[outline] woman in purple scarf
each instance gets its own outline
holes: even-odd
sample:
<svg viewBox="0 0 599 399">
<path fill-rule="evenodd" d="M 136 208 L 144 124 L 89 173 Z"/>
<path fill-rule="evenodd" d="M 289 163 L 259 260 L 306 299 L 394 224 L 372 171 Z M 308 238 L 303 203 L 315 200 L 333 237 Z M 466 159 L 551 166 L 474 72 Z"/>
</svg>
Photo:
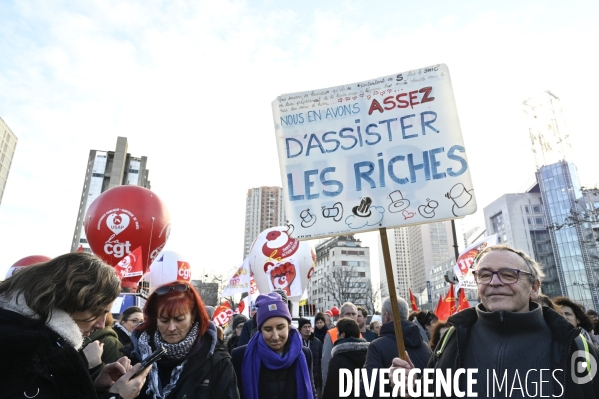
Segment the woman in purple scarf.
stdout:
<svg viewBox="0 0 599 399">
<path fill-rule="evenodd" d="M 303 346 L 301 337 L 297 329 L 290 324 L 292 319 L 287 306 L 282 300 L 281 296 L 276 293 L 261 295 L 256 299 L 257 312 L 256 319 L 258 330 L 247 345 L 233 349 L 232 356 L 241 399 L 314 399 L 314 388 L 312 374 L 312 358 L 310 350 Z"/>
</svg>

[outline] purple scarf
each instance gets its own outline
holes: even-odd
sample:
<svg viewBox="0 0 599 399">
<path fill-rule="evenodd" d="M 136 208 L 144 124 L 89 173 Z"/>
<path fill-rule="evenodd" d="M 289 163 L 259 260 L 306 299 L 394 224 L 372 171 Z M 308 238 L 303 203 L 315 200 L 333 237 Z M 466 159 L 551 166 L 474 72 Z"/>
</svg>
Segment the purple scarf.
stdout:
<svg viewBox="0 0 599 399">
<path fill-rule="evenodd" d="M 245 399 L 259 399 L 258 389 L 261 363 L 271 370 L 279 370 L 291 367 L 295 367 L 295 376 L 297 383 L 297 399 L 313 399 L 313 393 L 309 370 L 306 359 L 302 352 L 302 340 L 297 330 L 291 326 L 288 338 L 290 344 L 289 351 L 280 356 L 267 345 L 259 331 L 252 337 L 247 346 L 242 363 L 242 368 L 247 376 L 245 380 L 250 382 L 243 384 L 243 391 Z"/>
</svg>

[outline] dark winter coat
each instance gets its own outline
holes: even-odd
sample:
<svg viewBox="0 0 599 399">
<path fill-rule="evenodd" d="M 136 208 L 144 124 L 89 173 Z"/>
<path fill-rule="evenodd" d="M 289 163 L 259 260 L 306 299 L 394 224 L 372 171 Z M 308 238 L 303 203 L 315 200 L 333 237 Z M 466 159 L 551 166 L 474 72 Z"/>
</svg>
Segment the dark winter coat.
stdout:
<svg viewBox="0 0 599 399">
<path fill-rule="evenodd" d="M 310 350 L 312 354 L 312 366 L 314 382 L 315 385 L 318 390 L 322 389 L 322 373 L 321 366 L 322 350 L 323 346 L 322 343 L 311 334 L 310 338 L 306 342 L 302 336 L 302 341 Z"/>
<path fill-rule="evenodd" d="M 243 328 L 237 343 L 237 347 L 247 345 L 252 336 L 257 332 L 256 314 L 254 314 L 251 321 L 244 322 Z"/>
<path fill-rule="evenodd" d="M 552 373 L 546 373 L 544 377 L 553 384 L 553 395 L 558 396 L 562 393 L 561 398 L 570 399 L 594 399 L 599 397 L 599 375 L 595 376 L 592 381 L 584 384 L 575 384 L 571 377 L 573 361 L 571 361 L 573 353 L 578 350 L 575 340 L 580 334 L 580 329 L 574 327 L 562 316 L 548 307 L 542 307 L 542 316 L 546 323 L 551 334 L 550 353 L 551 370 L 556 379 L 552 378 Z M 428 368 L 449 369 L 452 375 L 456 368 L 465 368 L 465 359 L 469 351 L 469 340 L 473 326 L 478 320 L 477 308 L 469 308 L 450 317 L 447 322 L 455 328 L 446 333 L 447 337 L 442 337 L 429 363 Z M 519 325 L 511 325 L 509 312 L 503 311 L 487 312 L 497 318 L 497 322 L 506 324 L 499 333 L 503 335 L 502 342 L 508 342 L 512 334 L 518 329 Z M 506 359 L 498 358 L 497 362 L 502 364 L 502 368 L 511 363 L 513 368 L 519 363 L 519 359 Z M 588 345 L 588 353 L 599 363 L 599 355 L 593 345 Z M 537 310 L 537 304 L 531 302 L 531 311 Z M 466 383 L 465 379 L 460 379 L 460 387 L 464 388 Z M 486 376 L 479 372 L 478 376 L 486 381 Z M 483 304 L 478 304 L 479 310 L 484 310 Z M 510 386 L 513 376 L 510 376 Z M 526 357 L 526 352 L 521 355 Z"/>
<path fill-rule="evenodd" d="M 367 328 L 364 332 L 361 332 L 362 338 L 364 338 L 367 342 L 371 342 L 380 337 L 379 336 L 379 335 Z"/>
<path fill-rule="evenodd" d="M 320 328 L 314 327 L 314 335 L 318 340 L 319 338 L 320 342 L 324 344 L 324 339 L 325 341 L 326 334 L 329 328 L 325 325 L 324 327 Z"/>
<path fill-rule="evenodd" d="M 258 386 L 258 391 L 260 399 L 297 399 L 297 385 L 294 367 L 288 367 L 287 369 L 277 370 L 268 369 L 264 364 L 261 364 Z M 237 375 L 237 383 L 241 399 L 244 399 L 242 387 L 244 383 L 243 380 L 244 374 L 242 370 L 242 365 L 247 345 L 243 345 L 233 350 L 232 355 L 232 360 L 235 371 Z M 312 356 L 311 351 L 303 345 L 302 352 L 306 358 L 306 360 L 309 370 L 313 392 L 316 392 L 314 384 L 312 368 Z M 247 380 L 245 383 L 254 383 Z"/>
<path fill-rule="evenodd" d="M 231 358 L 223 344 L 217 338 L 215 325 L 211 322 L 204 336 L 204 342 L 199 351 L 188 359 L 174 389 L 171 392 L 167 399 L 235 399 L 239 399 L 235 373 L 231 362 Z M 132 345 L 123 349 L 135 364 L 141 361 L 137 344 L 141 332 L 136 330 L 132 334 Z M 148 399 L 154 397 L 146 394 L 148 386 L 147 381 L 137 398 Z M 160 371 L 160 360 L 157 365 Z"/>
<path fill-rule="evenodd" d="M 329 365 L 327 382 L 323 392 L 322 399 L 334 399 L 339 398 L 339 369 L 349 369 L 353 373 L 355 369 L 361 369 L 365 363 L 369 342 L 362 338 L 348 338 L 337 340 L 332 351 L 332 357 Z M 353 388 L 348 397 L 354 397 Z"/>
<path fill-rule="evenodd" d="M 33 397 L 37 399 L 60 398 L 97 398 L 93 383 L 88 370 L 88 365 L 84 355 L 77 350 L 60 335 L 45 325 L 37 323 L 33 325 L 31 319 L 15 312 L 0 308 L 0 381 L 1 397 L 7 399 L 16 398 Z M 121 398 L 115 394 L 109 394 L 108 397 Z"/>
<path fill-rule="evenodd" d="M 93 341 L 98 341 L 103 343 L 103 350 L 101 358 L 103 365 L 115 362 L 124 355 L 120 351 L 123 345 L 119 340 L 117 334 L 113 328 L 109 326 L 101 330 L 97 330 L 92 333 L 89 338 L 85 340 L 83 348 Z"/>
<path fill-rule="evenodd" d="M 118 337 L 119 340 L 123 346 L 124 347 L 131 344 L 131 341 L 130 334 L 127 334 L 124 327 L 119 325 L 120 324 L 115 324 L 114 326 L 113 324 L 113 329 L 116 333 Z"/>
<path fill-rule="evenodd" d="M 397 340 L 396 342 L 394 324 L 393 321 L 383 324 L 380 333 L 380 337 L 369 344 L 365 367 L 370 376 L 373 369 L 390 368 L 393 358 L 398 357 Z M 416 368 L 425 368 L 432 353 L 430 348 L 422 339 L 418 326 L 411 322 L 406 320 L 401 320 L 405 348 L 409 355 L 411 360 Z M 378 379 L 375 379 L 374 398 L 378 398 L 379 394 Z M 390 392 L 391 390 L 388 386 L 385 391 Z"/>
</svg>

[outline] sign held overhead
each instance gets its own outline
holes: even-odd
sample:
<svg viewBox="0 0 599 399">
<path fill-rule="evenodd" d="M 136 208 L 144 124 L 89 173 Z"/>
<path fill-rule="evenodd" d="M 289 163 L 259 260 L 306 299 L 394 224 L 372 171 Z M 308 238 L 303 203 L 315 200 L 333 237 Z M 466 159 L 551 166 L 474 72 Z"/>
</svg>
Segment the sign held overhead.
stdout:
<svg viewBox="0 0 599 399">
<path fill-rule="evenodd" d="M 298 239 L 307 239 L 433 222 L 465 216 L 476 212 L 476 202 L 448 69 L 445 64 L 429 67 L 366 81 L 317 90 L 281 95 L 272 104 L 278 151 L 289 227 Z"/>
</svg>

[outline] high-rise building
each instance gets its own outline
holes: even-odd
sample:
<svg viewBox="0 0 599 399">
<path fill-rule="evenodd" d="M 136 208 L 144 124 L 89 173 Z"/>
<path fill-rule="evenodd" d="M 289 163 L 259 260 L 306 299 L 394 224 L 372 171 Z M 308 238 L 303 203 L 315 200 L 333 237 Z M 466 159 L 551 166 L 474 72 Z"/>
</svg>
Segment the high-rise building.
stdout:
<svg viewBox="0 0 599 399">
<path fill-rule="evenodd" d="M 341 235 L 328 239 L 317 246 L 316 251 L 317 260 L 313 276 L 310 280 L 308 291 L 309 296 L 308 301 L 317 311 L 324 311 L 334 306 L 340 307 L 344 302 L 351 302 L 358 306 L 362 305 L 373 312 L 376 300 L 371 283 L 370 262 L 370 256 L 369 247 L 363 247 L 361 241 L 352 235 Z"/>
<path fill-rule="evenodd" d="M 392 229 L 388 229 L 388 238 L 396 289 L 399 296 L 408 298 L 408 289 L 411 288 L 414 295 L 418 296 L 430 287 L 430 272 L 434 267 L 443 263 L 449 258 L 454 257 L 453 240 L 451 222 L 434 222 L 426 224 Z M 381 243 L 379 238 L 379 267 L 381 296 L 386 298 L 389 294 Z"/>
<path fill-rule="evenodd" d="M 91 150 L 89 156 L 77 219 L 71 247 L 71 251 L 77 251 L 81 246 L 85 252 L 91 252 L 83 227 L 84 218 L 88 208 L 95 199 L 102 193 L 111 188 L 122 185 L 136 185 L 150 189 L 150 182 L 148 178 L 147 157 L 143 156 L 139 158 L 131 156 L 128 152 L 128 143 L 126 137 L 118 137 L 115 151 L 107 151 Z"/>
<path fill-rule="evenodd" d="M 252 244 L 256 237 L 263 231 L 269 228 L 279 226 L 284 226 L 286 222 L 283 200 L 282 188 L 278 187 L 261 187 L 257 188 L 252 188 L 248 190 L 246 200 L 246 214 L 244 236 L 244 260 L 248 255 Z"/>
<path fill-rule="evenodd" d="M 588 308 L 599 309 L 599 263 L 597 253 L 597 245 L 591 223 L 577 223 L 571 226 L 565 225 L 558 229 L 550 229 L 549 234 L 555 259 L 555 267 L 562 294 L 568 296 L 574 301 L 582 303 Z M 536 174 L 540 189 L 548 225 L 562 225 L 573 212 L 583 212 L 586 208 L 586 203 L 581 188 L 576 167 L 570 162 L 562 161 L 539 168 Z"/>
<path fill-rule="evenodd" d="M 18 139 L 7 125 L 1 117 L 0 120 L 0 204 L 1 204 L 7 181 L 12 161 L 16 147 Z"/>
</svg>

